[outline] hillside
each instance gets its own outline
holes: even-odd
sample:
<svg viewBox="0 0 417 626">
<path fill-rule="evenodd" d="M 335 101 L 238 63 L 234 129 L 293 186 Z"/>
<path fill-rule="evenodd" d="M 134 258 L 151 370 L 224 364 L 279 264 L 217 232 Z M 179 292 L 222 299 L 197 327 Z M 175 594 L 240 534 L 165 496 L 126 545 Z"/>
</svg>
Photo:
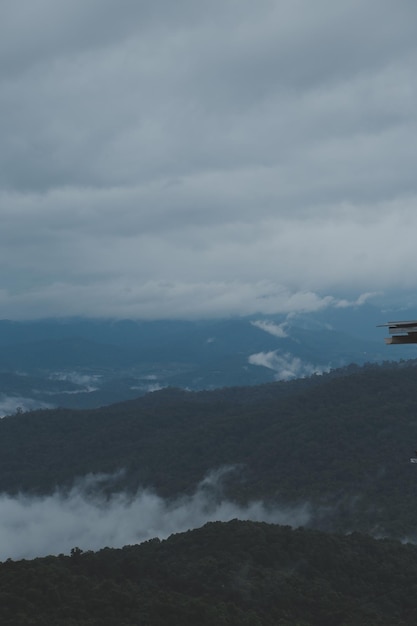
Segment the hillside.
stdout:
<svg viewBox="0 0 417 626">
<path fill-rule="evenodd" d="M 172 536 L 166 541 L 155 540 L 117 550 L 106 548 L 97 553 L 72 550 L 71 556 L 48 557 L 31 561 L 6 561 L 0 565 L 0 621 L 5 626 L 48 626 L 105 626 L 160 626 L 164 624 L 245 626 L 352 626 L 376 624 L 380 626 L 414 626 L 417 618 L 416 582 L 417 578 L 417 547 L 390 541 L 377 541 L 363 535 L 342 536 L 286 527 L 233 520 L 228 523 L 209 524 L 197 530 Z"/>
<path fill-rule="evenodd" d="M 402 538 L 414 535 L 417 516 L 416 485 L 416 467 L 409 463 L 417 438 L 417 365 L 412 362 L 382 366 L 350 367 L 335 373 L 298 381 L 275 383 L 256 387 L 223 389 L 209 392 L 190 392 L 168 389 L 119 404 L 90 411 L 52 410 L 31 412 L 4 418 L 0 423 L 0 490 L 9 493 L 50 493 L 58 486 L 70 487 L 76 478 L 91 473 L 119 473 L 107 489 L 134 492 L 141 487 L 149 488 L 165 498 L 193 492 L 208 472 L 228 466 L 235 468 L 223 478 L 221 496 L 240 503 L 258 499 L 273 505 L 307 505 L 310 510 L 310 524 L 321 529 L 346 531 L 357 530 Z"/>
</svg>

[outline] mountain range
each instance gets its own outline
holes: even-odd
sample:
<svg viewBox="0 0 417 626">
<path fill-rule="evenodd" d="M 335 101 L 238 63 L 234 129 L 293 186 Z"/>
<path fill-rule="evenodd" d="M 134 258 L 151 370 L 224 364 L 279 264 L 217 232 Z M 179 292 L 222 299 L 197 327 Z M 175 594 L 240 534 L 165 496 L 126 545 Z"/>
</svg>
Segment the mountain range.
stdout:
<svg viewBox="0 0 417 626">
<path fill-rule="evenodd" d="M 145 321 L 70 318 L 33 321 L 0 321 L 0 415 L 40 407 L 92 408 L 135 397 L 142 394 L 170 386 L 193 390 L 212 389 L 226 386 L 253 385 L 279 380 L 289 380 L 327 371 L 353 363 L 360 364 L 414 358 L 417 354 L 416 345 L 388 347 L 383 343 L 384 331 L 376 326 L 385 321 L 388 313 L 366 303 L 359 307 L 342 307 L 296 316 L 258 316 L 218 320 L 183 321 L 179 320 Z"/>
</svg>

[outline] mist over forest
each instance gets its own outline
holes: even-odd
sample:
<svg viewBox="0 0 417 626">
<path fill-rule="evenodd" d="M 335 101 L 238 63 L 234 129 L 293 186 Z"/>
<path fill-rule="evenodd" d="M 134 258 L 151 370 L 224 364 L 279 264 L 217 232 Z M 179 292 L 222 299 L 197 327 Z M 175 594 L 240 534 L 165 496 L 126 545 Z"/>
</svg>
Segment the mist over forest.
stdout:
<svg viewBox="0 0 417 626">
<path fill-rule="evenodd" d="M 291 624 L 309 614 L 306 624 L 346 624 L 378 619 L 380 624 L 412 624 L 417 612 L 412 600 L 406 612 L 402 607 L 412 592 L 408 580 L 398 579 L 396 567 L 413 577 L 413 545 L 416 541 L 415 466 L 409 462 L 417 436 L 417 364 L 414 346 L 399 347 L 394 362 L 386 359 L 388 348 L 381 342 L 384 329 L 370 328 L 376 314 L 372 306 L 349 325 L 343 313 L 330 324 L 326 315 L 189 322 L 144 323 L 108 320 L 47 320 L 40 322 L 0 322 L 2 357 L 0 411 L 0 579 L 5 601 L 0 613 L 5 624 L 16 624 L 15 604 L 22 576 L 31 583 L 20 599 L 23 626 L 35 598 L 39 619 L 58 621 L 64 613 L 54 597 L 65 598 L 65 618 L 86 625 L 92 619 L 119 625 L 121 613 L 134 622 L 138 605 L 149 613 L 151 623 L 169 623 L 175 612 L 183 623 L 217 623 L 226 609 L 226 624 Z M 236 525 L 238 551 L 224 559 L 215 546 L 231 523 Z M 347 571 L 368 581 L 362 593 L 331 566 L 336 554 Z M 283 545 L 273 533 L 292 528 L 294 541 L 291 556 L 283 557 Z M 383 553 L 390 561 L 387 583 L 373 581 L 374 571 Z M 154 550 L 163 550 L 154 568 L 133 549 Z M 372 598 L 391 593 L 397 598 L 387 607 Z M 169 556 L 172 542 L 184 542 L 184 553 Z M 264 541 L 279 542 L 272 559 Z M 181 572 L 182 584 L 171 582 L 172 569 Z M 39 566 L 45 586 L 40 590 L 35 574 Z M 289 602 L 276 592 L 285 583 Z M 139 570 L 153 588 L 139 582 Z M 344 544 L 343 536 L 364 537 Z M 155 346 L 162 344 L 159 361 L 155 359 Z M 190 575 L 197 557 L 199 573 Z M 109 606 L 105 589 L 113 589 Z M 318 561 L 315 550 L 325 550 Z"/>
<path fill-rule="evenodd" d="M 31 557 L 66 552 L 76 545 L 85 549 L 97 549 L 106 545 L 113 547 L 196 527 L 207 521 L 241 519 L 306 526 L 327 531 L 366 532 L 372 535 L 414 540 L 416 510 L 413 496 L 416 478 L 409 460 L 417 434 L 413 414 L 417 401 L 415 386 L 416 361 L 353 365 L 304 378 L 242 387 L 224 387 L 216 390 L 188 391 L 169 387 L 119 403 L 91 409 L 48 408 L 17 412 L 0 420 L 0 474 L 1 504 L 4 515 L 0 524 L 0 550 L 3 558 Z"/>
</svg>

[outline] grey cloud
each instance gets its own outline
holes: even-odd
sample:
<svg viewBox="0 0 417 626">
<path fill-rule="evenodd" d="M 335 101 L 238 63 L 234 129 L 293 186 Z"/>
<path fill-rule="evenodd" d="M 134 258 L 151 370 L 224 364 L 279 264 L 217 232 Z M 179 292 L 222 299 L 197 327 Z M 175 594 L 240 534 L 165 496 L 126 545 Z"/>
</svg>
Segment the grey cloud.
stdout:
<svg viewBox="0 0 417 626">
<path fill-rule="evenodd" d="M 181 1 L 74 2 L 62 8 L 49 0 L 4 4 L 5 17 L 0 26 L 0 47 L 4 61 L 0 69 L 0 261 L 5 270 L 0 286 L 4 315 L 35 315 L 63 314 L 64 309 L 86 314 L 170 315 L 214 315 L 253 312 L 283 311 L 309 293 L 311 302 L 341 297 L 356 298 L 362 292 L 415 288 L 415 278 L 405 269 L 413 265 L 416 250 L 410 234 L 415 230 L 417 94 L 414 77 L 417 59 L 414 26 L 417 10 L 412 3 L 368 2 L 290 2 L 217 0 L 209 4 Z"/>
<path fill-rule="evenodd" d="M 107 49 L 136 35 L 146 36 L 148 30 L 157 30 L 165 25 L 164 30 L 184 18 L 184 14 L 190 17 L 195 13 L 195 3 L 185 0 L 178 1 L 174 10 L 172 3 L 155 0 L 151 2 L 137 2 L 133 0 L 120 0 L 117 4 L 110 0 L 93 0 L 56 3 L 50 0 L 22 0 L 18 7 L 12 0 L 5 0 L 2 5 L 1 39 L 0 50 L 6 54 L 0 55 L 3 60 L 0 69 L 7 74 L 11 68 L 15 71 L 26 71 L 35 65 L 47 64 L 52 57 L 56 60 L 102 49 Z"/>
<path fill-rule="evenodd" d="M 0 305 L 5 318 L 25 319 L 45 317 L 45 310 L 52 316 L 75 316 L 80 315 L 154 319 L 165 319 L 169 312 L 169 317 L 191 319 L 199 318 L 220 317 L 226 313 L 238 316 L 243 315 L 303 312 L 316 311 L 334 305 L 339 301 L 330 296 L 323 297 L 313 292 L 304 291 L 292 292 L 281 285 L 266 281 L 254 282 L 191 282 L 147 281 L 138 285 L 133 276 L 130 280 L 126 277 L 113 280 L 95 281 L 93 285 L 86 284 L 81 285 L 56 282 L 46 286 L 41 286 L 28 292 L 24 290 L 17 292 L 0 291 Z"/>
<path fill-rule="evenodd" d="M 281 214 L 264 220 L 246 215 L 247 223 L 229 221 L 221 223 L 203 213 L 189 224 L 180 222 L 174 227 L 159 227 L 148 212 L 138 215 L 136 225 L 134 211 L 125 207 L 117 214 L 105 210 L 101 224 L 99 204 L 91 204 L 84 214 L 64 212 L 62 224 L 58 210 L 54 215 L 52 198 L 33 213 L 29 205 L 10 205 L 15 210 L 4 214 L 4 228 L 0 233 L 0 259 L 4 268 L 11 268 L 4 276 L 0 299 L 4 316 L 21 317 L 70 314 L 154 316 L 163 317 L 169 314 L 188 316 L 285 312 L 293 310 L 311 310 L 336 303 L 332 291 L 383 291 L 389 283 L 412 289 L 414 282 L 413 274 L 402 270 L 409 265 L 415 254 L 414 232 L 417 225 L 416 213 L 406 199 L 372 206 L 345 205 L 337 216 L 326 207 L 314 214 L 290 217 Z M 100 237 L 95 237 L 94 226 L 97 220 Z M 164 221 L 164 210 L 157 212 Z M 125 215 L 126 225 L 119 226 Z"/>
<path fill-rule="evenodd" d="M 354 52 L 360 62 L 354 74 L 363 75 L 370 54 L 376 54 L 379 69 L 385 67 L 384 50 L 393 63 L 392 49 L 397 50 L 408 38 L 403 34 L 388 45 L 384 28 L 370 31 L 360 26 L 368 18 L 361 8 L 361 20 L 358 24 L 358 7 L 337 9 L 324 2 L 322 11 L 306 3 L 277 5 L 263 1 L 254 12 L 248 3 L 228 3 L 214 4 L 210 12 L 201 8 L 199 20 L 189 3 L 177 5 L 176 11 L 169 10 L 168 3 L 156 3 L 155 16 L 148 31 L 141 32 L 142 16 L 146 24 L 151 3 L 126 4 L 115 10 L 111 3 L 74 5 L 68 20 L 63 16 L 60 26 L 69 39 L 81 22 L 93 41 L 102 31 L 101 24 L 116 28 L 119 22 L 138 28 L 137 37 L 129 37 L 127 32 L 115 45 L 104 46 L 99 55 L 86 50 L 77 64 L 64 54 L 59 62 L 50 60 L 45 70 L 20 82 L 21 93 L 15 85 L 6 101 L 6 112 L 16 120 L 3 170 L 17 169 L 23 175 L 26 160 L 29 187 L 35 185 L 37 177 L 41 185 L 87 184 L 121 184 L 146 176 L 183 175 L 199 168 L 234 167 L 243 161 L 254 166 L 253 149 L 256 162 L 284 157 L 280 125 L 274 128 L 278 119 L 284 128 L 303 126 L 304 117 L 291 116 L 289 111 L 299 110 L 300 100 L 308 105 L 308 98 L 282 91 L 283 82 L 301 71 L 300 83 L 306 91 L 310 79 L 316 93 L 320 83 L 308 65 L 318 54 L 317 66 L 325 76 L 326 90 L 346 78 L 340 68 L 341 60 L 351 62 Z M 409 27 L 410 22 L 397 11 L 389 11 L 390 34 Z M 275 129 L 275 149 L 256 139 L 260 130 L 261 137 Z M 346 49 L 338 60 L 333 49 L 342 37 L 346 39 Z M 243 87 L 254 101 L 249 111 L 240 111 L 246 100 L 239 87 Z M 264 115 L 265 89 L 272 98 L 269 114 Z M 210 98 L 216 100 L 218 111 L 206 110 Z M 361 46 L 362 40 L 368 42 L 373 36 L 380 45 Z M 332 54 L 324 47 L 329 35 Z M 11 109 L 16 97 L 20 99 L 20 107 Z M 167 27 L 168 35 L 160 33 L 161 24 Z M 42 3 L 46 16 L 56 11 L 45 11 L 49 3 Z M 230 100 L 232 107 L 229 113 L 224 97 Z M 266 87 L 260 89 L 256 82 L 262 79 Z M 79 56 L 84 52 L 82 46 L 75 46 Z M 31 99 L 23 100 L 31 86 Z M 19 137 L 27 139 L 19 145 Z M 3 134 L 8 137 L 7 125 Z"/>
<path fill-rule="evenodd" d="M 288 336 L 286 330 L 285 331 L 286 326 L 285 322 L 278 325 L 273 322 L 265 320 L 258 320 L 250 322 L 252 325 L 257 327 L 274 336 L 280 338 L 284 338 Z"/>
</svg>

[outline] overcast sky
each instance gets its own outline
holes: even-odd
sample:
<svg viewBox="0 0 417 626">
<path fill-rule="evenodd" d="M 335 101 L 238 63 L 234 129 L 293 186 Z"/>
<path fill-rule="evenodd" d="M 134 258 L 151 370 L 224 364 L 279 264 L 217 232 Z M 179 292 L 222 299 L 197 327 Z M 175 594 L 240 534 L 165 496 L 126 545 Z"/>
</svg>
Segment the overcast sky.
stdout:
<svg viewBox="0 0 417 626">
<path fill-rule="evenodd" d="M 2 0 L 0 11 L 0 317 L 14 318 L 80 314 L 147 318 L 188 317 L 307 310 L 372 293 L 389 294 L 395 289 L 413 291 L 417 283 L 417 76 L 417 5 L 414 0 L 209 0 Z"/>
</svg>

